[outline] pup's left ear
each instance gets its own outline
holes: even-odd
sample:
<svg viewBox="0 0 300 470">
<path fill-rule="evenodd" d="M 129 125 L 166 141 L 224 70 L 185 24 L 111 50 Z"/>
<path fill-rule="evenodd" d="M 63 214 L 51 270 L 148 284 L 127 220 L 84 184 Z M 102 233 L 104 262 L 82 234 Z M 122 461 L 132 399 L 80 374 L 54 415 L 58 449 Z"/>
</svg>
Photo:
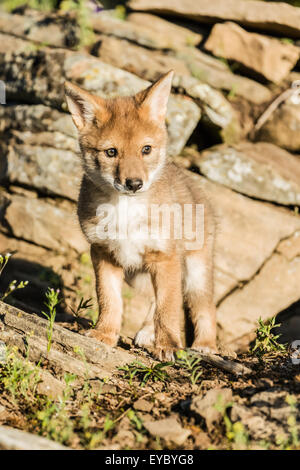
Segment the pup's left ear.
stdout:
<svg viewBox="0 0 300 470">
<path fill-rule="evenodd" d="M 157 81 L 145 90 L 141 91 L 136 95 L 136 99 L 140 104 L 141 108 L 146 109 L 150 115 L 151 119 L 156 120 L 164 120 L 166 115 L 168 101 L 171 89 L 172 83 L 172 79 L 174 74 L 173 70 L 171 70 Z"/>
</svg>

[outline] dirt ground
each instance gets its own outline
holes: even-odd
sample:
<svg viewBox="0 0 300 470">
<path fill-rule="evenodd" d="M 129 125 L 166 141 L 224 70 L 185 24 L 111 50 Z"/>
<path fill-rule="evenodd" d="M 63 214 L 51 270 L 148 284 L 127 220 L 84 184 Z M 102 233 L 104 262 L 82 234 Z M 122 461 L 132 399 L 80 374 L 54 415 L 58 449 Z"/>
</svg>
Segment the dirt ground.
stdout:
<svg viewBox="0 0 300 470">
<path fill-rule="evenodd" d="M 135 365 L 116 370 L 109 379 L 80 379 L 70 374 L 64 375 L 65 387 L 61 397 L 48 397 L 40 392 L 34 373 L 29 377 L 27 359 L 19 360 L 15 352 L 8 356 L 8 361 L 0 366 L 0 423 L 47 437 L 75 449 L 239 449 L 290 449 L 299 448 L 298 433 L 300 382 L 299 366 L 293 365 L 288 352 L 268 354 L 259 359 L 251 354 L 241 356 L 235 359 L 253 370 L 248 376 L 237 377 L 200 361 L 193 367 L 183 360 L 161 368 L 161 375 L 156 377 L 153 371 L 155 364 L 147 352 L 136 349 L 128 338 L 123 338 L 119 346 L 139 356 L 138 360 L 152 371 L 145 381 L 145 371 L 137 369 L 141 366 Z M 58 370 L 52 369 L 45 360 L 38 368 L 48 370 L 55 378 L 62 379 Z"/>
</svg>

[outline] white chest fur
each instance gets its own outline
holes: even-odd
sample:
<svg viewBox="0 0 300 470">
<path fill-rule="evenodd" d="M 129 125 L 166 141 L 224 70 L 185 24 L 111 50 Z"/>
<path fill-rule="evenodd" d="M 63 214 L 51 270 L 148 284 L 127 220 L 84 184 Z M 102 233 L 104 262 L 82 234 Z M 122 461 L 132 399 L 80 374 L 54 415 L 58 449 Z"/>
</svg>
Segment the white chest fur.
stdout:
<svg viewBox="0 0 300 470">
<path fill-rule="evenodd" d="M 91 243 L 96 243 L 105 245 L 114 256 L 118 263 L 126 270 L 135 270 L 141 268 L 143 263 L 143 256 L 147 250 L 165 251 L 167 246 L 167 240 L 152 236 L 151 231 L 151 209 L 146 198 L 123 195 L 117 195 L 104 203 L 98 205 L 97 210 L 97 225 L 92 226 L 87 235 Z"/>
</svg>

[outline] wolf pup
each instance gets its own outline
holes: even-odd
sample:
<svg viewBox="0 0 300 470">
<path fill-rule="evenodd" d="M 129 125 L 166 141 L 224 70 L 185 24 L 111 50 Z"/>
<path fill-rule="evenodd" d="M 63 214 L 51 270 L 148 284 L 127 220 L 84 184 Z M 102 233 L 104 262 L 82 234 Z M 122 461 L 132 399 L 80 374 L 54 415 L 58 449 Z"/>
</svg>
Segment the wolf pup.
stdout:
<svg viewBox="0 0 300 470">
<path fill-rule="evenodd" d="M 182 170 L 166 157 L 167 135 L 165 121 L 173 74 L 171 70 L 149 87 L 133 96 L 104 99 L 94 95 L 66 81 L 65 87 L 67 104 L 78 131 L 84 174 L 82 180 L 78 204 L 79 221 L 84 234 L 91 245 L 91 256 L 96 278 L 96 289 L 99 307 L 99 318 L 95 328 L 88 331 L 89 335 L 111 346 L 116 346 L 120 332 L 123 306 L 121 290 L 124 277 L 149 279 L 154 289 L 156 304 L 147 317 L 135 340 L 136 344 L 142 347 L 152 346 L 155 357 L 161 360 L 172 360 L 175 351 L 181 347 L 180 330 L 180 315 L 183 303 L 187 305 L 194 330 L 193 348 L 202 351 L 216 351 L 216 319 L 213 298 L 213 268 L 214 218 L 210 205 L 192 174 Z M 200 206 L 202 213 L 200 228 L 197 219 L 197 210 Z M 148 235 L 154 224 L 158 229 L 152 237 Z M 163 209 L 171 209 L 167 217 L 162 217 Z M 104 230 L 101 224 L 106 218 L 108 230 Z M 125 229 L 120 221 L 128 216 Z M 174 228 L 168 232 L 163 224 L 170 228 L 173 222 Z M 201 230 L 201 241 L 195 239 Z M 191 227 L 187 234 L 185 229 L 187 224 Z M 113 216 L 108 217 L 108 212 L 114 212 Z M 160 229 L 166 230 L 162 236 Z"/>
</svg>

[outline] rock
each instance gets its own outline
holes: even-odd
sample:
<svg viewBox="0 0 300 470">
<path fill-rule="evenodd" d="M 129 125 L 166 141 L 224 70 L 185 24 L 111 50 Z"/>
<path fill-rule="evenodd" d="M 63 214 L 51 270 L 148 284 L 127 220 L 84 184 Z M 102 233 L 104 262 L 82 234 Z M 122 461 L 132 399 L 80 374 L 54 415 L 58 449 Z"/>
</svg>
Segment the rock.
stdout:
<svg viewBox="0 0 300 470">
<path fill-rule="evenodd" d="M 243 405 L 238 404 L 234 404 L 231 410 L 230 418 L 234 422 L 239 421 L 245 426 L 246 430 L 250 435 L 253 439 L 262 440 L 270 440 L 270 438 L 273 438 L 280 434 L 282 435 L 283 431 L 281 427 L 279 429 L 278 425 L 270 421 L 256 409 L 250 409 Z"/>
<path fill-rule="evenodd" d="M 285 205 L 300 205 L 300 160 L 295 156 L 290 154 L 286 151 L 270 143 L 266 143 L 262 142 L 254 144 L 247 142 L 243 142 L 232 146 L 221 145 L 215 146 L 199 154 L 193 150 L 191 157 L 191 163 L 194 167 L 198 167 L 201 173 L 211 180 L 224 185 L 234 190 L 251 197 L 274 202 Z"/>
<path fill-rule="evenodd" d="M 7 422 L 10 416 L 10 414 L 9 410 L 5 407 L 1 405 L 0 406 L 0 426 L 3 423 Z M 1 449 L 1 445 L 0 447 Z"/>
<path fill-rule="evenodd" d="M 2 325 L 0 332 L 0 338 L 6 345 L 13 346 L 17 346 L 21 354 L 28 356 L 28 361 L 37 362 L 47 356 L 50 370 L 58 370 L 63 373 L 71 373 L 83 378 L 100 379 L 107 381 L 118 367 L 132 362 L 136 360 L 136 356 L 121 348 L 115 347 L 113 348 L 91 337 L 76 333 L 65 328 L 55 323 L 53 330 L 51 349 L 47 355 L 47 335 L 48 321 L 45 319 L 32 314 L 27 313 L 0 301 L 0 310 Z M 85 356 L 83 361 L 82 353 Z"/>
<path fill-rule="evenodd" d="M 125 38 L 142 46 L 153 49 L 164 49 L 177 48 L 186 45 L 197 45 L 201 41 L 202 36 L 187 29 L 176 25 L 153 15 L 133 14 L 129 15 L 126 21 L 114 18 L 110 11 L 103 11 L 92 17 L 92 23 L 93 29 L 97 32 L 111 36 Z"/>
<path fill-rule="evenodd" d="M 237 114 L 229 102 L 225 98 L 222 93 L 214 89 L 207 84 L 203 83 L 192 77 L 185 76 L 177 77 L 177 82 L 175 77 L 175 85 L 183 88 L 189 96 L 193 97 L 201 108 L 206 120 L 210 125 L 222 129 L 222 133 L 221 134 L 222 140 L 229 143 L 239 141 L 241 137 L 241 129 Z"/>
<path fill-rule="evenodd" d="M 300 256 L 300 231 L 296 231 L 293 235 L 287 239 L 282 240 L 277 247 L 276 251 L 281 254 L 290 261 L 294 259 L 295 257 Z"/>
<path fill-rule="evenodd" d="M 215 266 L 222 271 L 238 281 L 236 285 L 240 282 L 245 282 L 253 277 L 275 250 L 280 241 L 293 235 L 300 228 L 300 217 L 295 215 L 288 211 L 250 199 L 219 185 L 212 183 L 204 178 L 194 175 L 210 199 L 212 204 L 215 209 L 218 227 L 216 241 L 216 249 Z"/>
<path fill-rule="evenodd" d="M 62 396 L 65 386 L 61 381 L 55 378 L 52 374 L 45 370 L 41 370 L 39 371 L 40 377 L 40 381 L 37 386 L 37 392 L 40 394 L 45 395 L 55 400 Z"/>
<path fill-rule="evenodd" d="M 23 239 L 45 247 L 63 252 L 68 249 L 72 248 L 79 252 L 83 252 L 87 250 L 88 246 L 80 230 L 76 217 L 74 207 L 74 212 L 59 207 L 39 199 L 28 198 L 17 195 L 14 195 L 8 198 L 8 203 L 4 204 L 5 220 L 15 237 Z"/>
<path fill-rule="evenodd" d="M 0 78 L 6 82 L 7 99 L 19 100 L 53 106 L 59 109 L 66 108 L 63 87 L 65 79 L 79 83 L 84 88 L 91 92 L 107 98 L 122 95 L 131 95 L 147 87 L 150 83 L 139 78 L 132 74 L 114 67 L 86 54 L 59 50 L 61 51 L 38 51 L 16 55 L 0 54 L 0 62 L 2 66 L 0 73 Z M 169 152 L 176 155 L 180 152 L 200 119 L 200 111 L 197 105 L 191 100 L 185 97 L 172 95 L 169 100 L 167 118 L 167 126 L 169 134 Z"/>
<path fill-rule="evenodd" d="M 149 80 L 155 80 L 158 74 L 173 69 L 178 74 L 189 74 L 215 88 L 226 90 L 257 104 L 269 101 L 272 97 L 270 90 L 261 84 L 242 76 L 234 75 L 225 64 L 195 48 L 187 46 L 195 40 L 196 45 L 197 36 L 191 31 L 164 20 L 156 16 L 140 13 L 133 13 L 128 16 L 128 21 L 124 30 L 124 21 L 113 19 L 112 25 L 119 24 L 120 28 L 108 29 L 111 19 L 111 15 L 101 31 L 109 36 L 101 35 L 92 52 L 97 53 L 102 60 L 136 74 L 142 78 Z M 132 28 L 142 25 L 156 38 L 161 34 L 169 41 L 167 48 L 163 46 L 159 52 L 153 45 L 151 48 L 139 47 L 147 44 L 140 40 L 134 39 L 140 46 L 132 44 Z M 151 30 L 148 28 L 151 23 Z"/>
<path fill-rule="evenodd" d="M 191 76 L 189 70 L 182 60 L 137 46 L 132 45 L 128 42 L 113 38 L 104 38 L 97 49 L 97 53 L 102 60 L 113 65 L 134 73 L 139 76 L 153 81 L 160 75 L 167 72 L 172 69 L 176 72 L 173 81 L 173 85 L 177 88 L 183 89 L 186 94 L 197 100 L 197 102 L 206 118 L 216 126 L 226 129 L 229 126 L 236 128 L 236 140 L 238 140 L 240 132 L 238 120 L 236 115 L 230 103 L 226 100 L 222 94 L 207 84 Z"/>
<path fill-rule="evenodd" d="M 48 45 L 58 47 L 66 47 L 71 48 L 79 45 L 79 29 L 74 20 L 67 15 L 61 14 L 46 14 L 40 11 L 34 10 L 27 10 L 25 14 L 10 13 L 0 10 L 0 32 L 6 34 L 6 41 L 11 42 L 12 40 L 11 35 L 28 40 L 27 47 L 30 46 L 30 42 L 43 44 L 44 46 Z M 15 45 L 21 44 L 16 41 Z M 32 43 L 32 48 L 35 46 Z"/>
<path fill-rule="evenodd" d="M 155 15 L 144 13 L 130 13 L 127 17 L 128 23 L 145 27 L 156 35 L 163 35 L 168 42 L 167 49 L 176 49 L 186 46 L 195 46 L 199 45 L 203 38 L 203 35 L 198 32 L 200 31 L 195 32 L 190 29 L 178 25 Z M 164 46 L 163 49 L 166 49 Z"/>
<path fill-rule="evenodd" d="M 214 389 L 210 390 L 206 393 L 204 397 L 197 396 L 192 398 L 190 409 L 197 416 L 205 419 L 208 430 L 211 430 L 214 424 L 220 422 L 222 418 L 222 413 L 218 410 L 216 406 L 218 403 L 222 403 L 222 406 L 225 406 L 231 402 L 232 398 L 232 393 L 231 389 L 227 388 L 221 389 Z"/>
<path fill-rule="evenodd" d="M 205 450 L 209 448 L 211 445 L 211 440 L 208 435 L 204 432 L 201 432 L 193 436 L 194 438 L 195 443 L 195 447 L 198 448 Z"/>
<path fill-rule="evenodd" d="M 72 450 L 60 444 L 43 437 L 39 436 L 7 426 L 0 426 L 0 449 L 5 450 Z"/>
<path fill-rule="evenodd" d="M 104 449 L 107 450 L 116 450 L 115 444 L 119 444 L 124 448 L 134 448 L 134 447 L 136 443 L 136 437 L 134 433 L 128 429 L 121 429 L 113 438 L 113 447 L 110 447 L 110 449 Z"/>
<path fill-rule="evenodd" d="M 191 431 L 184 429 L 174 416 L 160 420 L 143 422 L 143 425 L 152 436 L 162 438 L 166 440 L 166 441 L 170 441 L 179 446 L 183 445 L 186 440 L 190 435 Z"/>
<path fill-rule="evenodd" d="M 29 42 L 11 35 L 4 34 L 0 32 L 0 53 L 16 53 L 16 52 L 20 53 L 20 52 L 32 50 L 32 46 Z M 1 14 L 0 17 L 1 19 Z"/>
<path fill-rule="evenodd" d="M 144 399 L 140 398 L 133 404 L 134 409 L 145 412 L 150 413 L 153 407 L 153 404 L 150 402 Z"/>
<path fill-rule="evenodd" d="M 177 58 L 184 62 L 188 68 L 192 76 L 202 82 L 206 83 L 212 87 L 222 90 L 228 91 L 233 96 L 239 96 L 252 103 L 257 104 L 261 104 L 272 99 L 272 92 L 265 86 L 251 79 L 232 73 L 229 67 L 219 60 L 206 54 L 199 49 L 184 47 L 172 54 Z"/>
<path fill-rule="evenodd" d="M 268 80 L 278 84 L 285 78 L 286 78 L 291 70 L 296 64 L 300 56 L 300 48 L 293 45 L 284 43 L 279 40 L 258 34 L 254 33 L 250 33 L 234 23 L 228 22 L 229 23 L 216 24 L 213 28 L 205 44 L 205 49 L 211 52 L 216 56 L 236 61 L 251 70 L 257 73 Z"/>
<path fill-rule="evenodd" d="M 5 175 L 0 175 L 0 179 L 8 178 L 11 183 L 16 183 L 33 187 L 46 194 L 62 196 L 77 201 L 82 173 L 79 155 L 67 150 L 37 145 L 21 145 L 15 144 L 10 146 L 9 150 L 6 156 L 7 162 Z M 55 134 L 46 133 L 45 140 L 49 136 L 55 139 Z M 65 136 L 62 135 L 62 141 L 65 142 Z M 36 134 L 38 137 L 42 134 Z"/>
<path fill-rule="evenodd" d="M 293 152 L 299 152 L 300 148 L 300 104 L 298 103 L 293 104 L 289 101 L 284 103 L 278 108 L 274 112 L 258 132 L 257 136 L 257 140 L 271 142 L 277 145 Z"/>
<path fill-rule="evenodd" d="M 111 37 L 107 37 L 103 36 L 99 42 L 99 46 L 95 51 L 101 60 L 114 66 L 135 74 L 147 80 L 154 81 L 158 79 L 163 74 L 173 69 L 176 74 L 189 75 L 189 71 L 187 67 L 183 62 L 176 58 L 162 53 L 160 51 L 147 49 L 133 44 L 128 41 Z"/>
<path fill-rule="evenodd" d="M 228 273 L 224 272 L 221 268 L 215 267 L 214 276 L 214 298 L 216 303 L 219 303 L 221 299 L 230 293 L 237 285 L 237 280 Z"/>
<path fill-rule="evenodd" d="M 78 151 L 77 136 L 76 129 L 69 114 L 63 113 L 44 105 L 39 104 L 37 105 L 9 105 L 0 107 L 0 128 L 1 132 L 6 133 L 13 131 L 22 142 L 31 144 L 44 145 L 48 144 L 52 147 L 75 151 Z"/>
<path fill-rule="evenodd" d="M 250 402 L 254 407 L 258 409 L 263 413 L 270 418 L 278 421 L 283 424 L 286 423 L 288 418 L 291 414 L 291 407 L 287 404 L 286 399 L 287 395 L 285 391 L 281 391 L 275 389 L 261 392 L 255 394 L 251 397 Z"/>
<path fill-rule="evenodd" d="M 220 340 L 231 346 L 236 350 L 241 350 L 247 347 L 249 339 L 247 335 L 257 327 L 258 316 L 266 320 L 281 312 L 299 299 L 300 260 L 299 256 L 289 262 L 285 257 L 275 253 L 266 262 L 254 278 L 243 287 L 235 291 L 228 297 L 222 301 L 218 308 L 218 321 L 221 329 L 219 334 Z M 234 329 L 231 327 L 234 323 Z"/>
<path fill-rule="evenodd" d="M 298 8 L 284 3 L 270 2 L 270 3 L 253 0 L 242 1 L 238 0 L 228 0 L 225 2 L 222 0 L 199 0 L 196 2 L 192 0 L 164 0 L 164 3 L 159 0 L 130 0 L 129 5 L 133 10 L 156 13 L 164 15 L 172 15 L 191 19 L 195 21 L 206 23 L 214 23 L 218 20 L 234 21 L 240 24 L 265 31 L 268 31 L 291 37 L 300 38 L 300 12 Z"/>
<path fill-rule="evenodd" d="M 250 338 L 257 326 L 257 321 L 260 315 L 265 320 L 275 315 L 299 299 L 300 260 L 298 256 L 290 261 L 277 252 L 277 248 L 282 240 L 290 239 L 300 228 L 300 217 L 295 215 L 288 211 L 255 201 L 209 181 L 197 175 L 194 175 L 208 196 L 216 212 L 217 224 L 216 250 L 215 257 L 215 299 L 218 305 L 217 314 L 220 342 L 236 351 L 243 350 L 248 347 Z"/>
</svg>

